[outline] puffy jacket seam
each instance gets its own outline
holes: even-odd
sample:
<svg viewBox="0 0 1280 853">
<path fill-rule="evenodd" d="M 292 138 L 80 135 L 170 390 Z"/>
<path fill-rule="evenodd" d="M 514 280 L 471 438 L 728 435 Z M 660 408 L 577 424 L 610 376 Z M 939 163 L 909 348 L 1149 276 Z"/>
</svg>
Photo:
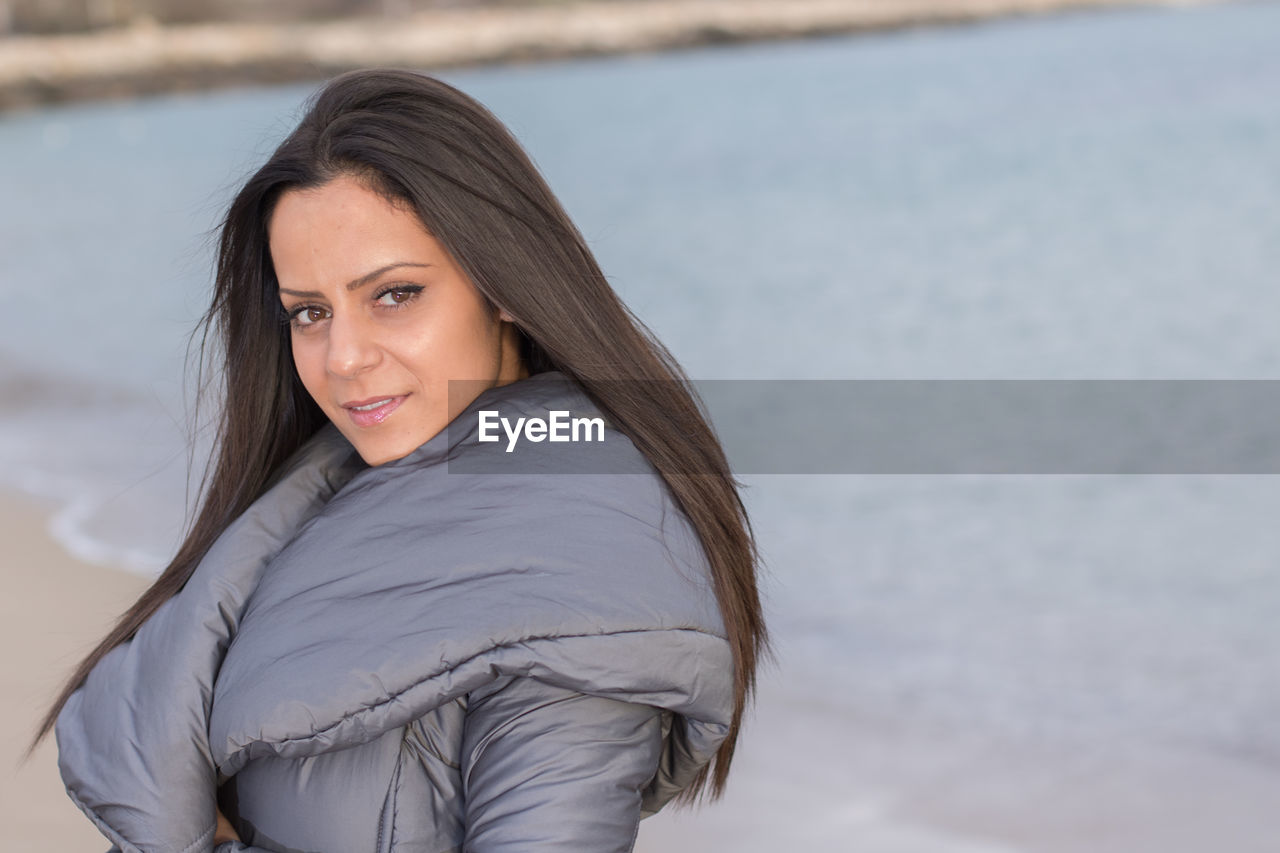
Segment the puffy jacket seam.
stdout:
<svg viewBox="0 0 1280 853">
<path fill-rule="evenodd" d="M 461 769 L 458 763 L 444 754 L 438 747 L 434 739 L 421 729 L 422 717 L 410 721 L 406 728 L 406 741 L 410 732 L 417 726 L 418 735 L 414 740 L 413 748 L 416 752 L 419 747 L 429 756 L 450 769 L 457 771 Z"/>
<path fill-rule="evenodd" d="M 180 852 L 187 853 L 204 845 L 208 841 L 207 837 L 210 838 L 215 834 L 216 826 L 215 826 L 204 833 Z"/>
<path fill-rule="evenodd" d="M 380 852 L 383 848 L 382 841 L 385 833 L 387 851 L 394 851 L 396 846 L 396 831 L 397 827 L 404 757 L 404 740 L 402 736 L 401 747 L 397 754 L 397 758 L 389 793 L 391 801 L 390 827 L 379 827 L 377 848 Z"/>
<path fill-rule="evenodd" d="M 74 804 L 91 819 L 94 824 L 104 833 L 113 844 L 119 847 L 122 851 L 139 850 L 137 846 L 128 842 L 125 836 L 113 827 L 94 810 L 90 807 L 71 789 L 67 787 L 67 794 Z M 206 843 L 215 834 L 216 826 L 209 828 L 178 853 L 187 853 Z"/>
<path fill-rule="evenodd" d="M 96 812 L 80 799 L 74 791 L 68 787 L 67 792 L 69 797 L 76 806 L 89 817 L 92 822 L 117 846 L 124 850 L 128 848 L 137 848 L 127 842 L 123 835 L 99 816 Z"/>
<path fill-rule="evenodd" d="M 635 792 L 640 802 L 640 806 L 639 813 L 633 827 L 628 851 L 634 851 L 638 838 L 640 820 L 643 819 L 643 811 L 644 789 L 640 789 Z"/>
<path fill-rule="evenodd" d="M 572 639 L 654 633 L 692 633 L 704 635 L 727 642 L 726 638 L 713 632 L 695 628 L 656 628 L 596 633 L 568 634 L 551 634 L 527 637 L 516 641 L 488 647 L 475 654 L 457 661 L 414 682 L 402 690 L 378 702 L 348 712 L 330 725 L 303 736 L 277 739 L 264 739 L 260 742 L 278 745 L 306 742 L 321 737 L 354 717 L 397 701 L 404 694 L 423 684 L 471 661 L 498 650 L 544 640 Z M 228 761 L 240 755 L 249 745 L 245 745 L 228 757 Z"/>
</svg>

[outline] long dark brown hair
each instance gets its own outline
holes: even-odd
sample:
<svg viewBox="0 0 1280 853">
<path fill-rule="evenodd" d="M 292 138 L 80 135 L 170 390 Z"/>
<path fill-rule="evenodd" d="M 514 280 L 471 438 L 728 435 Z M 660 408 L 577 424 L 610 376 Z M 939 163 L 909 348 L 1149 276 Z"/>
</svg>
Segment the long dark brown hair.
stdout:
<svg viewBox="0 0 1280 853">
<path fill-rule="evenodd" d="M 491 304 L 508 311 L 520 333 L 522 354 L 531 374 L 556 369 L 575 381 L 655 466 L 696 531 L 705 551 L 734 660 L 734 709 L 728 738 L 681 798 L 718 797 L 724 788 L 745 707 L 754 690 L 757 664 L 768 646 L 756 581 L 758 557 L 748 517 L 720 445 L 676 360 L 614 293 L 581 236 L 515 138 L 487 109 L 466 95 L 433 78 L 402 70 L 368 70 L 339 75 L 315 96 L 300 124 L 236 195 L 221 226 L 213 301 L 201 324 L 201 352 L 212 341 L 220 366 L 221 409 L 202 501 L 189 532 L 169 566 L 76 669 L 43 720 L 32 746 L 49 732 L 65 702 L 108 651 L 129 639 L 163 603 L 179 591 L 219 534 L 263 493 L 280 467 L 326 420 L 297 377 L 269 253 L 267 227 L 275 202 L 284 190 L 318 187 L 340 175 L 354 175 L 388 198 L 413 209 L 427 230 L 441 242 Z"/>
</svg>

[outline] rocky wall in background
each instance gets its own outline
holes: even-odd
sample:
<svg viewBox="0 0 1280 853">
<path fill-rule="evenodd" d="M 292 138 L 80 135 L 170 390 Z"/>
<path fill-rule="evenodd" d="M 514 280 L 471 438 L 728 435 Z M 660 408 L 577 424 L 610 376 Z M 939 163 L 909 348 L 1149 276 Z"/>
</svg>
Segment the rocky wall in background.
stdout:
<svg viewBox="0 0 1280 853">
<path fill-rule="evenodd" d="M 46 34 L 79 32 L 133 25 L 141 21 L 162 24 L 178 24 L 217 21 L 260 23 L 335 18 L 352 16 L 405 15 L 418 11 L 454 7 L 555 5 L 566 0 L 0 0 L 0 34 Z"/>
</svg>

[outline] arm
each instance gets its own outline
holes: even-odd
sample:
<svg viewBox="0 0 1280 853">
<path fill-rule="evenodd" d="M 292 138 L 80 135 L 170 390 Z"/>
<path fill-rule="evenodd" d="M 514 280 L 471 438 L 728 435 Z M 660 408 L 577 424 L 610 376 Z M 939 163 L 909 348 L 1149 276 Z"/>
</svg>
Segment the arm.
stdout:
<svg viewBox="0 0 1280 853">
<path fill-rule="evenodd" d="M 657 708 L 582 694 L 527 678 L 507 678 L 470 695 L 464 734 L 462 774 L 465 798 L 465 853 L 536 853 L 540 851 L 588 850 L 598 853 L 632 851 L 640 817 L 641 792 L 656 773 L 662 746 L 661 713 Z"/>
</svg>

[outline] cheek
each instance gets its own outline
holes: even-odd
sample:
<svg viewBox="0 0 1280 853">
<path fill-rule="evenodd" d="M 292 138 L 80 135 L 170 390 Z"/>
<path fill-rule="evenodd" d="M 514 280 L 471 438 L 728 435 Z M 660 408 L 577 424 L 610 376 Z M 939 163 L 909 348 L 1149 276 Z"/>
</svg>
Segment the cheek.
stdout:
<svg viewBox="0 0 1280 853">
<path fill-rule="evenodd" d="M 454 351 L 459 354 L 456 363 L 455 378 L 464 379 L 488 379 L 497 366 L 498 356 L 497 338 L 493 324 L 486 322 L 484 317 L 477 317 L 465 325 L 460 324 L 454 343 Z"/>
<path fill-rule="evenodd" d="M 446 315 L 447 321 L 437 316 L 430 323 L 407 332 L 400 340 L 398 350 L 404 363 L 413 365 L 414 372 L 422 379 L 432 379 L 443 382 L 449 379 L 481 379 L 486 377 L 496 363 L 497 324 L 490 321 L 483 311 L 465 310 Z"/>
<path fill-rule="evenodd" d="M 325 375 L 323 363 L 323 355 L 317 347 L 308 345 L 308 342 L 300 340 L 299 336 L 294 333 L 291 337 L 291 348 L 295 370 L 301 382 L 313 399 L 323 407 L 325 398 L 323 386 Z"/>
<path fill-rule="evenodd" d="M 471 360 L 478 366 L 482 365 L 487 366 L 495 357 L 501 337 L 501 324 L 498 320 L 496 312 L 491 312 L 487 304 L 482 301 L 471 305 L 466 326 L 466 349 L 470 354 Z"/>
</svg>

